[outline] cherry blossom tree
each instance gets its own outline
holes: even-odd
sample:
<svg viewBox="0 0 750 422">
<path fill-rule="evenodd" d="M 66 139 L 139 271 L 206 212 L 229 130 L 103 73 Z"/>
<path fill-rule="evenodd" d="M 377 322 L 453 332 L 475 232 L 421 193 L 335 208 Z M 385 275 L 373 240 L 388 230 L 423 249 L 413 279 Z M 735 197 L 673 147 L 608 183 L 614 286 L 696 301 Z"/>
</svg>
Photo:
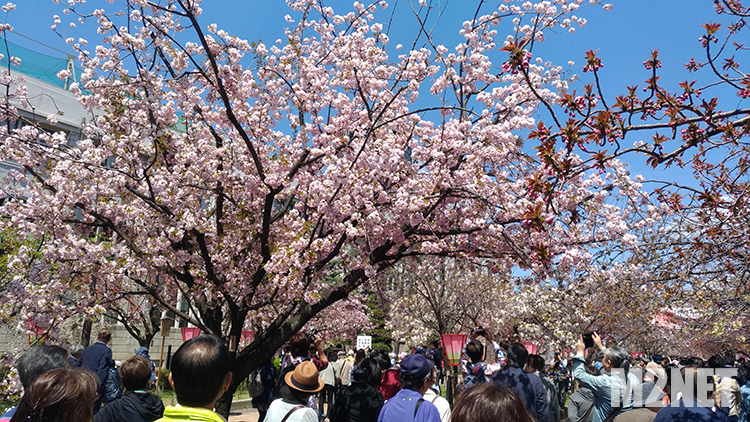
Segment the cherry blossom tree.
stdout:
<svg viewBox="0 0 750 422">
<path fill-rule="evenodd" d="M 389 286 L 388 296 L 392 298 L 389 325 L 396 339 L 405 339 L 407 346 L 421 346 L 442 334 L 472 331 L 484 316 L 490 314 L 496 305 L 497 291 L 503 284 L 496 275 L 490 274 L 486 267 L 482 268 L 470 262 L 450 258 L 424 257 L 403 261 L 381 275 L 394 281 Z"/>
<path fill-rule="evenodd" d="M 658 84 L 656 52 L 646 65 L 652 73 L 643 96 L 636 88 L 611 103 L 599 91 L 600 59 L 590 51 L 584 69 L 597 81 L 577 91 L 570 85 L 576 80 L 558 65 L 533 59 L 534 47 L 556 28 L 569 28 L 582 6 L 595 0 L 505 2 L 493 10 L 482 1 L 460 30 L 458 45 L 440 45 L 429 30 L 437 13 L 432 2 L 413 3 L 412 11 L 422 30 L 416 39 L 391 42 L 385 2 L 355 3 L 350 11 L 340 14 L 318 0 L 291 0 L 286 38 L 272 44 L 248 41 L 201 19 L 202 7 L 198 0 L 126 0 L 121 6 L 89 5 L 77 0 L 61 6 L 76 23 L 95 25 L 103 40 L 94 44 L 75 36 L 68 39 L 85 70 L 71 90 L 92 114 L 80 143 L 70 148 L 63 133 L 47 133 L 38 122 L 1 128 L 0 158 L 18 161 L 23 170 L 9 175 L 3 224 L 43 243 L 38 252 L 45 262 L 30 279 L 32 250 L 14 250 L 7 264 L 14 275 L 6 287 L 17 315 L 43 312 L 51 318 L 102 312 L 102 292 L 143 292 L 165 309 L 207 331 L 228 338 L 232 350 L 244 326 L 256 329 L 256 341 L 234 354 L 235 381 L 217 409 L 226 416 L 236 385 L 316 316 L 333 308 L 360 309 L 350 295 L 405 258 L 432 256 L 486 260 L 494 272 L 525 271 L 530 284 L 567 286 L 602 283 L 637 274 L 639 267 L 627 265 L 627 255 L 638 243 L 632 232 L 658 223 L 669 204 L 654 204 L 620 159 L 627 154 L 646 154 L 654 165 L 678 164 L 685 153 L 715 140 L 717 149 L 737 142 L 744 132 L 744 110 L 719 111 L 711 101 L 699 100 L 690 83 L 680 95 L 667 94 Z M 1 82 L 7 87 L 0 112 L 4 121 L 16 122 L 27 97 L 10 70 Z M 651 142 L 628 147 L 621 145 L 629 134 L 657 130 Z M 340 324 L 345 325 L 361 312 L 339 313 Z M 188 299 L 190 313 L 176 308 L 178 296 Z M 591 265 L 601 256 L 618 265 Z M 615 247 L 624 252 L 620 260 L 606 253 Z"/>
<path fill-rule="evenodd" d="M 747 139 L 750 109 L 743 107 L 750 93 L 750 79 L 740 65 L 748 53 L 743 38 L 750 9 L 745 1 L 714 1 L 717 15 L 703 25 L 704 35 L 695 43 L 703 52 L 686 63 L 687 77 L 673 93 L 659 84 L 661 63 L 656 50 L 643 65 L 651 74 L 642 91 L 635 86 L 628 88 L 628 94 L 616 98 L 621 122 L 628 122 L 608 127 L 624 134 L 634 126 L 631 122 L 641 119 L 653 130 L 650 142 L 637 141 L 632 148 L 617 149 L 616 155 L 634 152 L 645 155 L 651 167 L 665 166 L 692 171 L 691 183 L 681 179 L 660 181 L 654 192 L 662 204 L 669 206 L 672 215 L 658 231 L 640 241 L 641 249 L 634 257 L 650 276 L 648 286 L 662 302 L 654 305 L 678 314 L 679 337 L 693 339 L 682 343 L 694 348 L 715 352 L 728 347 L 747 349 L 747 340 L 742 331 L 749 324 L 748 275 L 748 255 L 750 235 L 747 224 L 749 175 L 748 171 L 749 147 Z M 609 143 L 619 147 L 616 135 Z M 595 67 L 593 58 L 588 65 Z"/>
</svg>

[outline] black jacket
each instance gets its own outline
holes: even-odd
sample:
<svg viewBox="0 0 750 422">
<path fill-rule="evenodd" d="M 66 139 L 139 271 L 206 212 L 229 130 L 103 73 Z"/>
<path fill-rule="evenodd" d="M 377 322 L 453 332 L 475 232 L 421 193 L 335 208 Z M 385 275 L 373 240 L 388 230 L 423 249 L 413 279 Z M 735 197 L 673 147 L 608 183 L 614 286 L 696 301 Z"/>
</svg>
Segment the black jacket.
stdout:
<svg viewBox="0 0 750 422">
<path fill-rule="evenodd" d="M 94 415 L 94 422 L 149 422 L 154 421 L 162 417 L 164 410 L 164 406 L 160 398 L 150 393 L 129 392 L 120 398 L 113 401 L 102 408 L 98 413 Z"/>
<path fill-rule="evenodd" d="M 380 411 L 384 404 L 384 399 L 382 394 L 373 387 L 363 382 L 355 382 L 349 386 L 342 388 L 338 393 L 335 400 L 333 409 L 329 411 L 329 417 L 332 422 L 376 422 L 378 418 Z"/>
</svg>

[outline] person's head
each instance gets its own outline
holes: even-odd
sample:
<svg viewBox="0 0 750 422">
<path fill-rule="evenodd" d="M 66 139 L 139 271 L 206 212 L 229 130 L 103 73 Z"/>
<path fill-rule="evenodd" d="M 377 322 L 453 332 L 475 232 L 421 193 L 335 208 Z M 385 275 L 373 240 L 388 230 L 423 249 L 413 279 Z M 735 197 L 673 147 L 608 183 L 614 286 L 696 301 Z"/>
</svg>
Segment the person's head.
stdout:
<svg viewBox="0 0 750 422">
<path fill-rule="evenodd" d="M 466 353 L 472 363 L 476 363 L 482 361 L 484 352 L 483 346 L 481 342 L 472 340 L 467 344 L 466 349 Z"/>
<path fill-rule="evenodd" d="M 126 389 L 132 391 L 145 389 L 147 386 L 151 376 L 151 365 L 149 360 L 143 356 L 135 355 L 124 362 L 119 369 L 120 378 L 122 383 Z"/>
<path fill-rule="evenodd" d="M 43 422 L 49 421 L 60 422 L 93 422 L 93 411 L 94 403 L 97 397 L 98 383 L 98 377 L 92 372 L 83 368 L 60 367 L 45 372 L 37 377 L 25 392 L 17 408 L 12 420 L 16 421 Z"/>
<path fill-rule="evenodd" d="M 654 382 L 648 381 L 644 381 L 643 383 L 639 384 L 634 387 L 635 392 L 633 406 L 634 408 L 647 407 L 657 408 L 662 406 L 661 400 L 667 395 L 659 389 Z"/>
<path fill-rule="evenodd" d="M 219 337 L 208 335 L 202 335 L 190 339 L 179 347 L 172 359 L 169 380 L 175 390 L 177 402 L 181 405 L 191 407 L 213 408 L 214 403 L 228 387 L 231 379 L 229 350 Z"/>
<path fill-rule="evenodd" d="M 149 351 L 145 346 L 142 346 L 134 350 L 135 354 L 136 355 L 144 357 L 150 360 Z"/>
<path fill-rule="evenodd" d="M 682 391 L 684 397 L 691 397 L 704 402 L 711 401 L 712 391 L 708 391 L 713 383 L 713 377 L 706 371 L 696 367 L 689 366 L 681 369 L 681 373 L 683 377 L 683 381 L 685 382 L 685 389 L 691 389 L 691 391 Z M 699 385 L 703 385 L 707 395 L 704 397 L 697 397 L 696 395 L 699 390 Z M 692 380 L 692 383 L 688 383 L 688 380 Z M 705 386 L 709 386 L 709 388 L 705 388 Z"/>
<path fill-rule="evenodd" d="M 509 367 L 522 368 L 525 366 L 529 353 L 525 346 L 519 342 L 515 342 L 510 344 L 508 348 L 508 363 Z"/>
<path fill-rule="evenodd" d="M 431 372 L 435 365 L 422 354 L 408 354 L 401 362 L 400 367 L 402 388 L 418 391 L 423 394 L 431 384 Z"/>
<path fill-rule="evenodd" d="M 707 366 L 710 368 L 717 369 L 726 367 L 725 366 L 725 360 L 723 356 L 717 354 L 710 357 L 707 362 Z"/>
<path fill-rule="evenodd" d="M 544 358 L 539 355 L 533 354 L 528 356 L 527 361 L 528 365 L 532 371 L 536 371 L 543 372 L 545 364 Z"/>
<path fill-rule="evenodd" d="M 373 351 L 368 359 L 363 360 L 363 362 L 369 359 L 373 359 L 378 365 L 381 371 L 386 371 L 392 366 L 390 360 L 388 356 L 385 352 L 379 351 Z"/>
<path fill-rule="evenodd" d="M 625 370 L 626 375 L 630 367 L 630 362 L 628 359 L 627 349 L 617 346 L 606 348 L 602 362 L 603 367 L 607 372 L 611 372 L 612 370 L 617 368 Z"/>
<path fill-rule="evenodd" d="M 478 384 L 460 393 L 457 398 L 451 417 L 451 422 L 534 422 L 534 418 L 529 413 L 521 400 L 513 390 L 493 382 L 487 382 Z"/>
<path fill-rule="evenodd" d="M 355 364 L 359 364 L 360 362 L 366 358 L 366 354 L 364 350 L 363 349 L 359 349 L 356 351 L 355 358 Z"/>
<path fill-rule="evenodd" d="M 699 357 L 693 357 L 689 358 L 687 364 L 683 366 L 693 366 L 698 367 L 700 368 L 705 367 L 705 363 L 703 359 Z M 664 361 L 667 362 L 667 360 Z"/>
<path fill-rule="evenodd" d="M 105 327 L 101 329 L 100 330 L 97 336 L 97 341 L 100 341 L 105 343 L 109 343 L 112 335 L 110 330 Z"/>
<path fill-rule="evenodd" d="M 667 375 L 665 369 L 659 364 L 655 362 L 649 362 L 645 367 L 645 371 L 643 375 L 643 380 L 646 382 L 656 382 L 659 380 L 667 380 Z"/>
<path fill-rule="evenodd" d="M 584 367 L 585 372 L 589 374 L 594 376 L 598 376 L 602 374 L 601 373 L 600 368 L 597 368 L 593 363 L 591 364 L 586 364 Z M 601 362 L 596 362 L 600 364 L 601 366 Z"/>
<path fill-rule="evenodd" d="M 310 349 L 311 343 L 310 338 L 308 334 L 304 332 L 299 332 L 294 334 L 289 341 L 289 348 L 292 356 L 297 357 L 308 357 Z"/>
<path fill-rule="evenodd" d="M 76 345 L 71 346 L 69 352 L 69 354 L 77 359 L 79 359 L 84 349 L 84 346 L 80 344 L 74 344 Z"/>
<path fill-rule="evenodd" d="M 19 359 L 17 366 L 20 379 L 25 391 L 29 388 L 35 379 L 43 373 L 52 369 L 66 366 L 68 362 L 68 354 L 66 350 L 59 346 L 51 345 L 40 345 L 29 348 Z"/>
<path fill-rule="evenodd" d="M 342 350 L 337 352 L 337 360 L 342 360 L 346 358 L 346 352 Z"/>
<path fill-rule="evenodd" d="M 365 358 L 351 374 L 355 382 L 363 382 L 377 388 L 381 381 L 383 369 L 379 362 L 373 358 Z"/>
<path fill-rule="evenodd" d="M 323 389 L 325 385 L 323 381 L 319 376 L 319 372 L 314 363 L 310 361 L 303 361 L 295 367 L 294 371 L 290 371 L 285 375 L 284 380 L 286 384 L 290 389 L 291 393 L 301 402 L 306 402 L 309 397 Z"/>
</svg>

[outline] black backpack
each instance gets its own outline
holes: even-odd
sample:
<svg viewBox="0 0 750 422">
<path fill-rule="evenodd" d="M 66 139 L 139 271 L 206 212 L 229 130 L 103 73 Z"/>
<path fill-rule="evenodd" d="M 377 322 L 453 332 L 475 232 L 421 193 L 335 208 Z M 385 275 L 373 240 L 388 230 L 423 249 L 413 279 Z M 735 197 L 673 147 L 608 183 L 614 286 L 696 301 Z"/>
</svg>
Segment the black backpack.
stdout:
<svg viewBox="0 0 750 422">
<path fill-rule="evenodd" d="M 281 388 L 286 384 L 284 380 L 286 373 L 293 372 L 297 365 L 296 363 L 291 363 L 279 371 L 279 375 L 276 380 L 276 384 L 273 393 L 274 399 L 282 398 L 281 392 Z"/>
</svg>

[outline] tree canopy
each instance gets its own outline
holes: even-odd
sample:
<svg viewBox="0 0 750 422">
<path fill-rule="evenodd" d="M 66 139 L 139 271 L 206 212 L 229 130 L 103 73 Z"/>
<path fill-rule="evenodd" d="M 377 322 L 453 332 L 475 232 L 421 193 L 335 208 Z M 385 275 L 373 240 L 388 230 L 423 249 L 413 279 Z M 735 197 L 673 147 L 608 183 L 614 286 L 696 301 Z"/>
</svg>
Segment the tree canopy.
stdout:
<svg viewBox="0 0 750 422">
<path fill-rule="evenodd" d="M 401 261 L 427 256 L 480 261 L 496 274 L 523 273 L 523 283 L 579 291 L 600 291 L 603 302 L 623 280 L 644 285 L 662 276 L 676 292 L 688 285 L 708 295 L 712 288 L 736 284 L 746 307 L 747 247 L 747 111 L 704 96 L 699 86 L 725 85 L 743 100 L 750 87 L 737 59 L 745 46 L 731 42 L 743 30 L 747 9 L 736 1 L 717 2 L 717 11 L 735 20 L 734 26 L 706 24 L 705 59 L 691 62 L 687 69 L 712 68 L 712 78 L 701 85 L 689 81 L 672 93 L 659 84 L 660 59 L 656 50 L 644 64 L 650 75 L 643 86 L 626 88 L 615 99 L 603 96 L 599 81 L 603 63 L 594 50 L 586 53 L 582 82 L 558 64 L 534 59 L 534 48 L 598 1 L 508 1 L 493 7 L 480 0 L 459 31 L 462 42 L 447 46 L 436 42 L 429 26 L 435 21 L 436 2 L 412 2 L 410 12 L 422 30 L 415 40 L 391 40 L 387 2 L 356 3 L 342 13 L 317 0 L 292 0 L 285 38 L 273 43 L 249 41 L 201 19 L 203 5 L 197 0 L 128 0 L 115 5 L 76 1 L 62 5 L 66 17 L 97 28 L 101 41 L 68 38 L 84 71 L 70 89 L 91 113 L 81 141 L 69 147 L 65 133 L 44 130 L 56 117 L 15 127 L 25 94 L 10 65 L 3 100 L 0 158 L 18 162 L 22 169 L 8 175 L 2 225 L 40 244 L 37 250 L 21 247 L 11 252 L 4 310 L 22 318 L 97 312 L 110 296 L 144 295 L 211 334 L 238 339 L 244 326 L 256 328 L 255 342 L 237 352 L 233 366 L 235 385 L 316 316 L 338 310 L 329 320 L 344 326 L 365 320 L 358 289 Z M 692 168 L 702 185 L 661 184 L 655 195 L 644 188 L 642 177 L 632 177 L 623 158 L 644 156 L 653 167 L 678 166 Z M 648 251 L 680 267 L 671 274 L 638 258 Z M 697 234 L 668 245 L 669 256 L 659 244 L 678 226 Z M 177 297 L 187 298 L 191 312 L 178 310 Z M 705 273 L 722 274 L 712 282 Z"/>
</svg>

